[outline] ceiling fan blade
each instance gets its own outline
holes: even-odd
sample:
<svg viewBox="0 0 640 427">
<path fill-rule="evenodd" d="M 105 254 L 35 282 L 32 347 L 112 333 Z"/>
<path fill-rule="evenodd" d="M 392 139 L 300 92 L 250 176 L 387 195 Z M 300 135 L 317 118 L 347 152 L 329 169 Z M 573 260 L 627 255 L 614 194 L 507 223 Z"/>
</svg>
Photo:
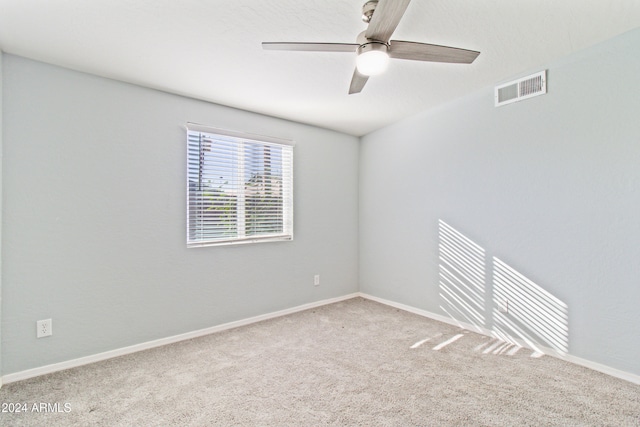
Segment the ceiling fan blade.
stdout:
<svg viewBox="0 0 640 427">
<path fill-rule="evenodd" d="M 357 67 L 354 71 L 349 90 L 349 94 L 360 93 L 364 86 L 368 80 L 369 76 L 364 75 L 358 72 Z"/>
<path fill-rule="evenodd" d="M 411 0 L 379 0 L 377 5 L 374 11 L 365 34 L 366 38 L 384 42 L 388 42 L 392 34 L 395 30 L 400 20 L 404 14 Z"/>
<path fill-rule="evenodd" d="M 354 43 L 330 43 L 296 42 L 263 42 L 262 45 L 263 49 L 268 50 L 299 51 L 310 51 L 333 52 L 355 52 L 359 45 Z"/>
<path fill-rule="evenodd" d="M 464 63 L 468 64 L 473 62 L 480 53 L 476 51 L 444 46 L 414 42 L 392 40 L 389 43 L 388 53 L 390 58 L 424 61 L 450 63 Z"/>
</svg>

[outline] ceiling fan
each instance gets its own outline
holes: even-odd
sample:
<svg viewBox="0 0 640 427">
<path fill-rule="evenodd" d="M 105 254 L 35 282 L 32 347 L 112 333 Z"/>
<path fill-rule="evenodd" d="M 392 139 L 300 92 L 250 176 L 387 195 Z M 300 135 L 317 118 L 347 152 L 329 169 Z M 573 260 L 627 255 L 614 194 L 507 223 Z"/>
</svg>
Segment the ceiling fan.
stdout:
<svg viewBox="0 0 640 427">
<path fill-rule="evenodd" d="M 356 66 L 349 89 L 349 94 L 360 93 L 370 76 L 381 74 L 386 68 L 389 58 L 448 63 L 472 63 L 481 52 L 451 47 L 407 41 L 389 40 L 408 6 L 411 0 L 372 0 L 364 3 L 362 19 L 369 27 L 357 36 L 356 43 L 324 43 L 302 42 L 262 42 L 263 48 L 269 50 L 300 51 L 331 52 L 357 52 Z"/>
</svg>

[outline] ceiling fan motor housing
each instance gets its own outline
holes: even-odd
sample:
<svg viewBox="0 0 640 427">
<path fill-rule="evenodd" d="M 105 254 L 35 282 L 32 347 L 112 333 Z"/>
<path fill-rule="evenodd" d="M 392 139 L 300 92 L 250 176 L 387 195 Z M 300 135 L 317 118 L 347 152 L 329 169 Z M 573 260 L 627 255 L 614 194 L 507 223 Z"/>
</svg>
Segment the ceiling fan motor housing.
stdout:
<svg viewBox="0 0 640 427">
<path fill-rule="evenodd" d="M 388 45 L 383 42 L 372 40 L 367 42 L 360 45 L 357 50 L 358 55 L 360 55 L 370 51 L 379 51 L 387 53 L 388 49 Z"/>
</svg>

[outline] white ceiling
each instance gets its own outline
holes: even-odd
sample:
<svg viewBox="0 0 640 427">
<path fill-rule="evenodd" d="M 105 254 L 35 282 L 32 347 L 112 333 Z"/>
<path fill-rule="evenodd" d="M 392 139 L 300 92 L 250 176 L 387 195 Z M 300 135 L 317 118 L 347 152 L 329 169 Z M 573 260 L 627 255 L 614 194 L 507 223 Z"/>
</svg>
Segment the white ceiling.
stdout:
<svg viewBox="0 0 640 427">
<path fill-rule="evenodd" d="M 332 129 L 359 136 L 424 110 L 429 109 L 483 87 L 491 86 L 524 71 L 532 71 L 554 59 L 640 26 L 640 0 L 413 0 L 392 38 L 459 47 L 481 51 L 480 57 L 470 65 L 393 60 L 385 75 L 370 78 L 361 94 L 347 95 L 356 54 L 263 51 L 261 41 L 352 42 L 367 26 L 360 20 L 362 0 L 0 0 L 0 47 L 3 51 L 82 71 L 217 103 Z"/>
</svg>

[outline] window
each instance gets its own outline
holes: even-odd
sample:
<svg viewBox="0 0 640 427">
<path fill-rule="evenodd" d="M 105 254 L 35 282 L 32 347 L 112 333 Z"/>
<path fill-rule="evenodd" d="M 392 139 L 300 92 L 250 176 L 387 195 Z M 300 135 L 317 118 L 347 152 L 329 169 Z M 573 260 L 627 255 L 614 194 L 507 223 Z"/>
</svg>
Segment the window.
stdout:
<svg viewBox="0 0 640 427">
<path fill-rule="evenodd" d="M 187 127 L 188 140 L 187 167 L 188 204 L 187 247 L 277 240 L 293 240 L 293 142 L 274 138 L 251 136 L 239 133 L 210 128 L 189 123 Z"/>
</svg>

